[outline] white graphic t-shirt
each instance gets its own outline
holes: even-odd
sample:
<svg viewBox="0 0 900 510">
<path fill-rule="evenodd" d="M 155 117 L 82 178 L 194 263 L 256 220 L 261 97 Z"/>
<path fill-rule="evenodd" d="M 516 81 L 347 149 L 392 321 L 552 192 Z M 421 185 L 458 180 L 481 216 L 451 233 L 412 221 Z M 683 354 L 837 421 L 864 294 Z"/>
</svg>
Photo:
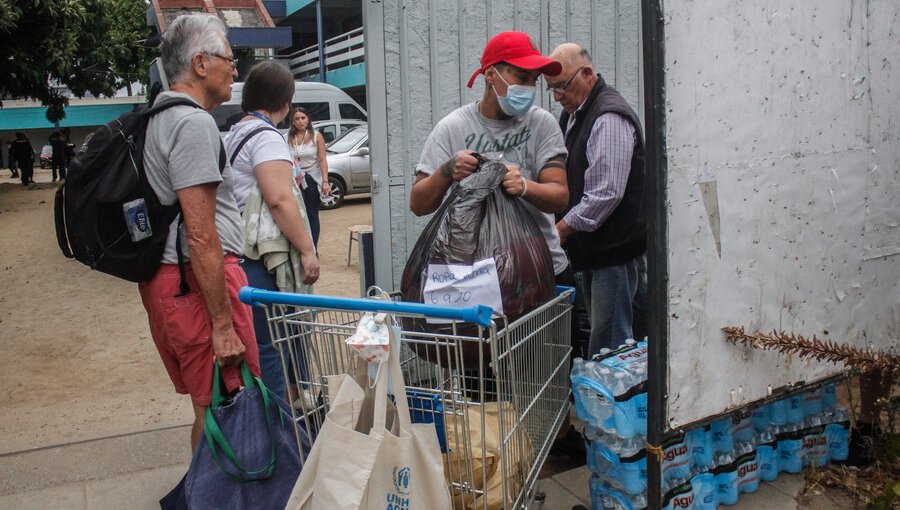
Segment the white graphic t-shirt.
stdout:
<svg viewBox="0 0 900 510">
<path fill-rule="evenodd" d="M 506 120 L 491 119 L 482 115 L 477 108 L 477 101 L 456 109 L 439 122 L 426 140 L 416 171 L 429 175 L 458 151 L 468 149 L 481 153 L 502 153 L 505 162 L 518 164 L 522 175 L 529 180 L 538 181 L 538 172 L 551 157 L 567 154 L 562 133 L 556 120 L 548 111 L 534 106 L 524 115 Z M 555 274 L 560 274 L 568 265 L 568 261 L 561 247 L 554 216 L 539 210 L 524 199 L 520 199 L 541 230 L 548 244 L 554 263 Z"/>
</svg>

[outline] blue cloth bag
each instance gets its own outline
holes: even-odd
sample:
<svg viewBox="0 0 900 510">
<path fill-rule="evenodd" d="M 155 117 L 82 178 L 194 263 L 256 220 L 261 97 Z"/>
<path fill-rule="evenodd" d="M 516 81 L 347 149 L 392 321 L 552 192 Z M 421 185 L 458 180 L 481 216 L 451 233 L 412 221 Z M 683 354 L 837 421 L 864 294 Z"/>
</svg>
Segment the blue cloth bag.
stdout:
<svg viewBox="0 0 900 510">
<path fill-rule="evenodd" d="M 211 402 L 204 419 L 204 434 L 195 451 L 184 481 L 184 493 L 188 508 L 244 509 L 249 508 L 284 508 L 299 475 L 302 464 L 290 412 L 286 402 L 269 391 L 260 379 L 251 375 L 246 363 L 242 363 L 244 388 L 232 398 L 226 400 L 220 390 L 219 367 L 215 366 Z M 305 456 L 310 450 L 309 436 L 299 428 L 301 436 L 300 444 Z"/>
</svg>

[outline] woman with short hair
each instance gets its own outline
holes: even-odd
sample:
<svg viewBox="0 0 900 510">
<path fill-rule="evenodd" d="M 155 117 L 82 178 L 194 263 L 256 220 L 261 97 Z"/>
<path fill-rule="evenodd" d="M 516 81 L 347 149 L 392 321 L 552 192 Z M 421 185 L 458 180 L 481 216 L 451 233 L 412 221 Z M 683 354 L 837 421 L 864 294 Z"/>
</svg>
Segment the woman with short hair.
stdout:
<svg viewBox="0 0 900 510">
<path fill-rule="evenodd" d="M 320 268 L 301 195 L 293 179 L 293 157 L 285 138 L 275 127 L 289 114 L 295 80 L 288 69 L 273 61 L 266 61 L 253 67 L 247 76 L 244 86 L 241 106 L 246 115 L 230 129 L 224 140 L 234 177 L 234 194 L 244 220 L 245 254 L 244 270 L 251 286 L 274 291 L 311 292 L 311 285 L 318 279 Z M 286 387 L 279 354 L 273 346 L 264 309 L 253 307 L 254 326 L 259 347 L 263 382 L 277 395 L 286 395 Z"/>
</svg>

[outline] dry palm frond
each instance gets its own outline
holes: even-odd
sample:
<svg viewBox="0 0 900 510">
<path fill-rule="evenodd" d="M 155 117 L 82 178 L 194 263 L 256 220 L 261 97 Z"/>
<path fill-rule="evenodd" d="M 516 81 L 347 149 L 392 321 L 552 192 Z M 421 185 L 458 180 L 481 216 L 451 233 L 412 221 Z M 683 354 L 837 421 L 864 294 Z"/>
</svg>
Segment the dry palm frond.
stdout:
<svg viewBox="0 0 900 510">
<path fill-rule="evenodd" d="M 883 370 L 885 374 L 890 374 L 895 378 L 900 372 L 900 357 L 893 353 L 879 350 L 869 350 L 820 338 L 815 335 L 811 337 L 775 330 L 770 334 L 759 332 L 752 334 L 746 334 L 743 327 L 730 327 L 722 328 L 727 340 L 735 344 L 739 343 L 759 349 L 772 350 L 785 354 L 835 363 L 842 363 L 850 367 L 866 371 L 877 369 Z"/>
</svg>

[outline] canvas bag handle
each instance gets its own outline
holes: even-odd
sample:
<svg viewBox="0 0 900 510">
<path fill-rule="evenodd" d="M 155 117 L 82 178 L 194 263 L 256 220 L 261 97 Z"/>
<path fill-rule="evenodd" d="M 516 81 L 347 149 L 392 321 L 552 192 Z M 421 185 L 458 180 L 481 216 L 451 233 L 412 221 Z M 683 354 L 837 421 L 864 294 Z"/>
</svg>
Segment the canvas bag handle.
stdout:
<svg viewBox="0 0 900 510">
<path fill-rule="evenodd" d="M 212 403 L 207 408 L 204 420 L 204 427 L 203 432 L 212 455 L 219 468 L 230 478 L 239 482 L 243 482 L 267 479 L 274 473 L 277 458 L 271 411 L 274 407 L 281 420 L 281 426 L 284 427 L 284 416 L 270 399 L 268 390 L 261 380 L 250 373 L 246 361 L 242 361 L 241 368 L 245 389 L 255 385 L 259 388 L 261 394 L 271 446 L 271 451 L 268 463 L 259 469 L 254 470 L 245 468 L 236 455 L 217 423 L 212 411 L 220 407 L 224 399 L 221 393 L 219 364 L 214 361 L 214 372 L 212 390 Z M 225 463 L 220 457 L 219 451 L 224 455 L 225 459 L 235 470 L 228 469 Z"/>
<path fill-rule="evenodd" d="M 374 420 L 371 434 L 380 437 L 388 433 L 386 426 L 386 417 L 388 385 L 389 379 L 394 393 L 394 402 L 398 419 L 401 437 L 408 437 L 412 435 L 412 427 L 404 381 L 399 360 L 400 340 L 401 333 L 399 327 L 393 324 L 390 316 L 385 320 L 391 320 L 389 331 L 390 338 L 388 362 L 380 365 L 376 376 Z"/>
</svg>

